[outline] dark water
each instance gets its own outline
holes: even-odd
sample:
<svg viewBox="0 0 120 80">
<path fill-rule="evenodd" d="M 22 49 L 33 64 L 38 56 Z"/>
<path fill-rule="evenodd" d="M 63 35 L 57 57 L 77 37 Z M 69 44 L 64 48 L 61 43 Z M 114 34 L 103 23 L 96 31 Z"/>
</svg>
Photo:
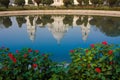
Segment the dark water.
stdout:
<svg viewBox="0 0 120 80">
<path fill-rule="evenodd" d="M 24 47 L 27 47 L 35 49 L 40 50 L 41 53 L 51 53 L 53 54 L 51 58 L 56 61 L 65 61 L 69 62 L 70 60 L 69 51 L 72 49 L 80 47 L 86 48 L 89 47 L 90 44 L 94 43 L 98 43 L 104 41 L 106 41 L 111 44 L 120 44 L 120 17 L 108 17 L 92 16 L 88 16 L 62 15 L 36 15 L 34 16 L 14 16 L 4 17 L 0 17 L 0 46 L 2 46 L 9 47 L 11 50 L 12 51 L 18 50 Z"/>
</svg>

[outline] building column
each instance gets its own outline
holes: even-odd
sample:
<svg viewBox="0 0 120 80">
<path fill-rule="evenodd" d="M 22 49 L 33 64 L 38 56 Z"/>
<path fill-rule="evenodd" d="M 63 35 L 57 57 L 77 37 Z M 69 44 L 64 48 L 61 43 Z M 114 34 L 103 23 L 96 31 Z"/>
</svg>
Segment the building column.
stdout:
<svg viewBox="0 0 120 80">
<path fill-rule="evenodd" d="M 28 5 L 28 0 L 25 0 L 25 5 Z"/>
</svg>

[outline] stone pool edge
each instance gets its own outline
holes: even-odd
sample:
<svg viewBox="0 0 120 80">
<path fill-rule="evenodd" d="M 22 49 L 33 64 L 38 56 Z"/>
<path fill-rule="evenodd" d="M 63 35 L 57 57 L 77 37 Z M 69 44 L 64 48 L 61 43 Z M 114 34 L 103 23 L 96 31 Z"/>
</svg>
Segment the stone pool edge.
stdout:
<svg viewBox="0 0 120 80">
<path fill-rule="evenodd" d="M 111 11 L 97 10 L 23 10 L 21 11 L 2 11 L 0 12 L 0 16 L 6 16 L 21 15 L 38 15 L 43 14 L 58 15 L 62 15 L 60 14 L 65 15 L 92 15 L 107 16 L 113 16 L 120 17 L 120 11 Z"/>
</svg>

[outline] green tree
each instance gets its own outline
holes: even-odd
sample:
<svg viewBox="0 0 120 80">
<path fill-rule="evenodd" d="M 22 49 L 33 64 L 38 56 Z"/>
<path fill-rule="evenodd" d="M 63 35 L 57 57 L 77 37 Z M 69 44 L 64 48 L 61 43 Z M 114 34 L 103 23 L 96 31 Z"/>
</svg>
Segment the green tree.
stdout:
<svg viewBox="0 0 120 80">
<path fill-rule="evenodd" d="M 82 4 L 82 0 L 77 0 L 77 1 L 81 7 Z"/>
<path fill-rule="evenodd" d="M 15 0 L 15 2 L 18 6 L 22 6 L 22 8 L 25 4 L 25 0 Z"/>
<path fill-rule="evenodd" d="M 29 4 L 33 4 L 32 0 L 28 0 L 28 2 Z"/>
<path fill-rule="evenodd" d="M 91 0 L 91 2 L 94 6 L 95 8 L 99 2 L 99 0 Z"/>
<path fill-rule="evenodd" d="M 83 2 L 85 6 L 89 5 L 89 0 L 83 0 Z"/>
<path fill-rule="evenodd" d="M 53 3 L 55 2 L 52 0 L 43 0 L 40 2 L 44 5 L 48 5 L 49 6 Z"/>
<path fill-rule="evenodd" d="M 119 6 L 120 8 L 120 0 L 117 0 L 116 2 L 116 6 Z"/>
<path fill-rule="evenodd" d="M 94 6 L 94 7 L 99 6 L 103 4 L 104 0 L 91 0 L 91 1 Z"/>
<path fill-rule="evenodd" d="M 0 0 L 0 4 L 6 7 L 7 9 L 9 6 L 10 1 L 8 0 Z"/>
<path fill-rule="evenodd" d="M 41 0 L 34 0 L 37 4 L 38 7 L 41 2 Z"/>
<path fill-rule="evenodd" d="M 63 0 L 64 6 L 68 7 L 69 5 L 73 5 L 74 4 L 73 0 Z"/>
<path fill-rule="evenodd" d="M 116 0 L 107 0 L 108 3 L 110 7 L 112 7 L 116 4 Z"/>
</svg>

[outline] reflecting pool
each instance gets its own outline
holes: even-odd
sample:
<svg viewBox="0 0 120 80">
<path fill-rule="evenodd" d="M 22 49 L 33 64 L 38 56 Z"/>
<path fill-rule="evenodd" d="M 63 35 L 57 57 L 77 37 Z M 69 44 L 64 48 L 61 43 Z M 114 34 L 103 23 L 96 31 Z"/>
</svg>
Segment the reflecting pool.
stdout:
<svg viewBox="0 0 120 80">
<path fill-rule="evenodd" d="M 1 16 L 0 19 L 0 46 L 2 46 L 9 47 L 11 50 L 12 51 L 18 50 L 22 48 L 27 47 L 35 49 L 40 50 L 41 53 L 48 53 L 52 54 L 51 58 L 55 61 L 64 61 L 69 62 L 70 60 L 69 51 L 72 49 L 80 47 L 85 48 L 89 47 L 90 44 L 97 43 L 104 41 L 106 41 L 111 44 L 120 44 L 120 17 L 114 17 L 100 16 L 96 16 L 70 15 L 33 15 L 31 16 L 27 15 L 25 16 Z"/>
</svg>

